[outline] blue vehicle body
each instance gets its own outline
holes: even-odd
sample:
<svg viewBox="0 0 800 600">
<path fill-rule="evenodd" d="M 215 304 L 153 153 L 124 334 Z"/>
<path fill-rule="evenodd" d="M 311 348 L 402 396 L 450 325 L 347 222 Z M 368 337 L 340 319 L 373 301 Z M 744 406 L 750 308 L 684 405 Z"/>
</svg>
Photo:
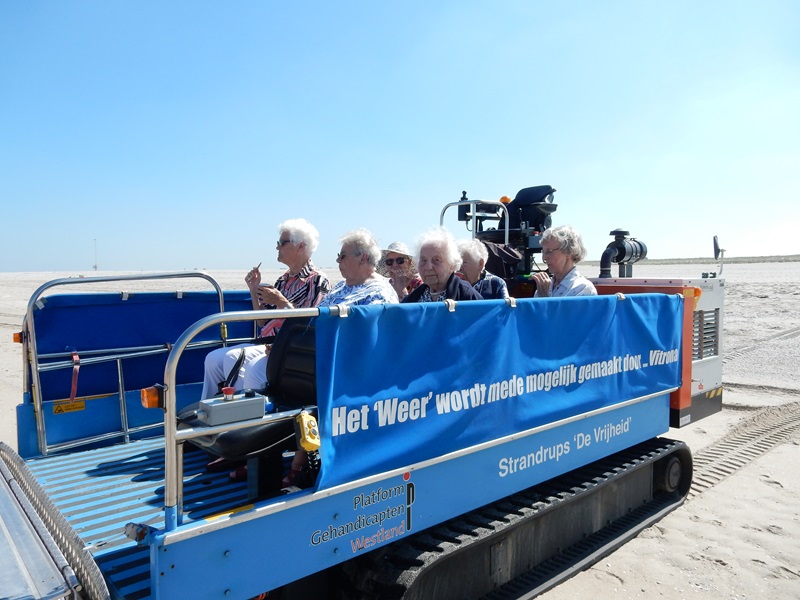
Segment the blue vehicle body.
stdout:
<svg viewBox="0 0 800 600">
<path fill-rule="evenodd" d="M 206 453 L 190 451 L 192 439 L 204 434 L 199 428 L 177 429 L 176 414 L 199 398 L 204 354 L 220 345 L 254 338 L 253 320 L 265 314 L 250 310 L 247 292 L 215 292 L 63 294 L 33 299 L 25 324 L 26 390 L 17 411 L 20 459 L 10 461 L 34 480 L 32 494 L 47 495 L 91 555 L 112 598 L 247 598 L 273 590 L 411 536 L 467 512 L 660 435 L 669 429 L 671 395 L 682 386 L 685 295 L 657 293 L 538 300 L 528 299 L 274 311 L 277 317 L 312 316 L 316 327 L 317 416 L 321 441 L 321 470 L 312 488 L 251 502 L 245 484 L 228 481 L 227 474 L 205 473 Z M 164 410 L 144 410 L 139 403 L 140 388 L 164 383 Z M 260 421 L 232 424 L 246 428 Z"/>
</svg>

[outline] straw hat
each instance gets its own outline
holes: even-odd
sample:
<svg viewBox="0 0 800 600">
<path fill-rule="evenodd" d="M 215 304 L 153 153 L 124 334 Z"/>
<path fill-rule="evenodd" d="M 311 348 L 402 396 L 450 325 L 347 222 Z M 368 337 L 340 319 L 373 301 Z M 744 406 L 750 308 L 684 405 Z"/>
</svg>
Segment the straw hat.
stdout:
<svg viewBox="0 0 800 600">
<path fill-rule="evenodd" d="M 377 269 L 380 274 L 385 276 L 389 275 L 387 266 L 385 265 L 384 260 L 389 253 L 395 253 L 403 255 L 409 258 L 410 261 L 413 258 L 409 250 L 407 245 L 401 242 L 391 242 L 387 248 L 381 249 L 382 254 L 380 262 Z"/>
<path fill-rule="evenodd" d="M 391 252 L 404 255 L 411 258 L 412 256 L 407 245 L 401 242 L 392 242 L 384 249 L 382 251 L 384 257 Z"/>
</svg>

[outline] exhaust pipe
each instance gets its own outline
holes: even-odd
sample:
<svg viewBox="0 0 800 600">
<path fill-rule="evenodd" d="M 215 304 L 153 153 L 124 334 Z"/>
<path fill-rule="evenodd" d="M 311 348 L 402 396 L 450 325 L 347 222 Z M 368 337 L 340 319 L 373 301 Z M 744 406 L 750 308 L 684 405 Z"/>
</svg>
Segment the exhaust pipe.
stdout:
<svg viewBox="0 0 800 600">
<path fill-rule="evenodd" d="M 602 254 L 600 262 L 600 278 L 611 278 L 611 266 L 612 262 L 619 264 L 619 278 L 632 277 L 632 264 L 646 257 L 647 251 L 646 245 L 642 242 L 633 238 L 628 238 L 629 232 L 621 229 L 617 229 L 610 232 L 610 235 L 614 236 L 614 241 L 609 244 Z"/>
</svg>

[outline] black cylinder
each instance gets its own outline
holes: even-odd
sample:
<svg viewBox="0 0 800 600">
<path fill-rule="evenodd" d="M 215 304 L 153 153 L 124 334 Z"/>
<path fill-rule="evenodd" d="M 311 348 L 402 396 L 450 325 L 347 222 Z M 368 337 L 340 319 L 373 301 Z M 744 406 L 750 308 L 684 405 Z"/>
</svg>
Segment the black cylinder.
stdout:
<svg viewBox="0 0 800 600">
<path fill-rule="evenodd" d="M 610 235 L 614 236 L 614 241 L 609 244 L 601 257 L 600 266 L 600 278 L 611 278 L 611 263 L 624 264 L 631 264 L 639 261 L 645 258 L 647 253 L 647 246 L 642 242 L 635 239 L 628 239 L 629 231 L 620 229 L 610 231 Z"/>
</svg>

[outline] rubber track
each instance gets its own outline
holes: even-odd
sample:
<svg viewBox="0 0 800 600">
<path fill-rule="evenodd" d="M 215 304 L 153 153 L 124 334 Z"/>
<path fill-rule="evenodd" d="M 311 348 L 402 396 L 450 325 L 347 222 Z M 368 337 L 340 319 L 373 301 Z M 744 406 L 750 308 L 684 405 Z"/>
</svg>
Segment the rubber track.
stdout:
<svg viewBox="0 0 800 600">
<path fill-rule="evenodd" d="M 800 435 L 800 402 L 764 408 L 742 423 L 724 439 L 696 453 L 693 458 L 693 481 L 686 498 L 687 502 L 725 479 L 779 445 Z M 572 548 L 539 566 L 533 573 L 524 575 L 483 598 L 494 600 L 509 598 L 532 598 L 567 578 L 576 571 L 576 564 L 569 559 L 580 549 Z M 613 534 L 611 530 L 604 530 L 587 538 L 586 543 L 592 543 L 592 538 Z M 540 577 L 548 570 L 553 573 L 553 580 L 544 583 Z M 624 518 L 636 520 L 640 516 L 635 511 Z M 617 547 L 634 536 L 626 534 Z M 579 557 L 584 564 L 590 562 L 585 557 Z M 531 583 L 531 577 L 538 578 Z"/>
<path fill-rule="evenodd" d="M 693 481 L 686 502 L 714 486 L 774 448 L 800 435 L 800 403 L 793 403 L 775 407 L 763 408 L 741 423 L 724 439 L 694 454 L 693 461 Z M 515 598 L 531 598 L 551 587 L 558 581 L 563 581 L 576 571 L 574 564 L 570 563 L 570 556 L 579 549 L 573 548 L 538 567 L 535 573 L 525 575 L 511 582 L 496 592 L 485 596 L 486 599 Z M 551 582 L 534 581 L 532 585 L 527 585 L 531 576 L 537 576 L 550 569 L 554 578 Z M 585 540 L 589 543 L 591 539 L 611 532 L 604 530 Z M 617 546 L 634 536 L 627 535 Z M 633 512 L 626 519 L 639 517 Z M 514 596 L 513 590 L 520 592 Z M 582 558 L 584 563 L 590 562 Z"/>
<path fill-rule="evenodd" d="M 656 438 L 498 501 L 422 532 L 405 541 L 401 541 L 342 565 L 345 581 L 340 582 L 340 598 L 402 598 L 423 570 L 435 568 L 435 564 L 471 544 L 484 544 L 501 536 L 508 529 L 593 492 L 600 486 L 621 479 L 634 469 L 641 468 L 687 446 L 681 442 Z M 532 597 L 589 566 L 682 503 L 683 498 L 676 494 L 661 493 L 644 507 L 634 511 L 605 528 L 539 565 L 530 572 L 513 580 L 486 596 L 493 599 Z"/>
</svg>

